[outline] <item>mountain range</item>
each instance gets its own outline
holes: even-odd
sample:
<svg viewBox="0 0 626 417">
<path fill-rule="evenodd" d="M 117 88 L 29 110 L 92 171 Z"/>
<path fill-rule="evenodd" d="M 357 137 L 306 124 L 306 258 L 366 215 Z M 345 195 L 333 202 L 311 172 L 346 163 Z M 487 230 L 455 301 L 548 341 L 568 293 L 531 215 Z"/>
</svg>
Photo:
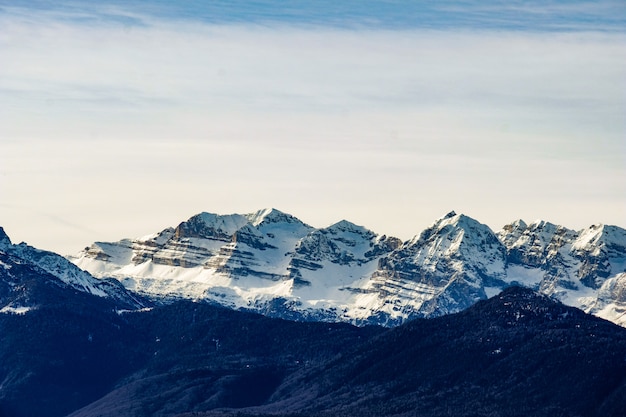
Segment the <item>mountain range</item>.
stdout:
<svg viewBox="0 0 626 417">
<path fill-rule="evenodd" d="M 618 324 L 626 324 L 626 230 L 617 226 L 597 225 L 578 231 L 544 221 L 529 223 L 517 219 L 496 232 L 468 216 L 451 212 L 437 220 L 427 229 L 407 241 L 374 232 L 345 220 L 317 230 L 293 216 L 274 209 L 265 209 L 249 214 L 221 215 L 202 212 L 177 225 L 148 236 L 111 242 L 96 242 L 69 260 L 98 278 L 116 278 L 128 290 L 156 300 L 183 298 L 209 301 L 231 308 L 258 312 L 269 316 L 303 320 L 347 322 L 358 325 L 372 324 L 394 326 L 414 318 L 435 317 L 460 311 L 513 285 L 525 286 Z"/>
<path fill-rule="evenodd" d="M 291 417 L 368 416 L 621 416 L 626 408 L 626 329 L 533 290 L 512 284 L 487 300 L 479 300 L 461 311 L 429 318 L 413 318 L 391 328 L 316 321 L 292 321 L 224 307 L 209 299 L 163 298 L 149 292 L 135 293 L 114 278 L 95 278 L 59 255 L 22 244 L 15 245 L 0 228 L 0 417 L 92 417 L 287 416 Z M 377 279 L 382 279 L 384 271 L 397 271 L 394 280 L 411 278 L 411 262 L 398 267 L 406 249 L 415 260 L 428 258 L 409 244 L 374 234 L 343 221 L 334 235 L 310 230 L 305 237 L 353 248 L 345 236 L 356 230 L 368 236 L 373 245 L 331 256 L 327 248 L 307 257 L 316 244 L 285 258 L 307 260 L 325 265 L 366 265 L 378 258 Z M 472 224 L 468 219 L 451 214 L 413 240 L 431 241 L 437 231 L 459 220 Z M 465 276 L 484 280 L 479 271 L 495 269 L 496 259 L 465 268 Z M 181 233 L 202 233 L 203 223 Z M 285 224 L 273 225 L 274 240 Z M 271 314 L 278 315 L 285 304 L 277 304 Z M 460 242 L 458 252 L 473 253 Z M 317 276 L 302 274 L 298 278 L 304 281 Z M 498 248 L 486 234 L 480 238 Z M 613 258 L 614 245 L 604 250 Z"/>
</svg>

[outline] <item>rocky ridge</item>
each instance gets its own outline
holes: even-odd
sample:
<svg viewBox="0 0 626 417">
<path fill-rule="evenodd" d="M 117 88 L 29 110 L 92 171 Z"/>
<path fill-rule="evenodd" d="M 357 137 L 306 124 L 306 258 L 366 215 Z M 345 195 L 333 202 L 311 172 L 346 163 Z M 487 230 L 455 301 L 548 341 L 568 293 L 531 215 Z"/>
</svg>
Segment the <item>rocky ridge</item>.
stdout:
<svg viewBox="0 0 626 417">
<path fill-rule="evenodd" d="M 201 213 L 178 225 L 149 236 L 110 243 L 96 242 L 70 260 L 99 278 L 112 277 L 122 282 L 126 288 L 160 299 L 170 297 L 208 300 L 233 308 L 254 310 L 271 316 L 309 320 L 345 321 L 357 324 L 397 325 L 411 318 L 440 316 L 462 310 L 515 284 L 531 288 L 619 324 L 626 324 L 626 230 L 617 226 L 595 225 L 579 232 L 543 221 L 527 224 L 519 219 L 497 232 L 465 215 L 449 212 L 420 234 L 405 242 L 372 231 L 344 220 L 326 228 L 316 229 L 277 209 L 265 209 L 246 215 L 222 215 Z"/>
<path fill-rule="evenodd" d="M 141 299 L 127 290 L 116 280 L 110 279 L 97 279 L 58 254 L 38 249 L 24 243 L 14 244 L 0 226 L 0 313 L 22 314 L 52 300 L 51 294 L 57 292 L 43 289 L 44 286 L 51 286 L 61 291 L 69 291 L 84 293 L 107 299 L 115 306 L 125 309 L 135 309 L 143 307 Z"/>
</svg>

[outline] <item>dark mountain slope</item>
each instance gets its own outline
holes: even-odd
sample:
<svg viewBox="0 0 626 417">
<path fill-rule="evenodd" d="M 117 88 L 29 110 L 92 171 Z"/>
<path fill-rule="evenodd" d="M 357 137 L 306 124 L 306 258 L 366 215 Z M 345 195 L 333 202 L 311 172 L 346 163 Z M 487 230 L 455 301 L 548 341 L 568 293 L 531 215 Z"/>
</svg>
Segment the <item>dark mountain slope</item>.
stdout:
<svg viewBox="0 0 626 417">
<path fill-rule="evenodd" d="M 71 416 L 170 416 L 186 411 L 200 412 L 221 407 L 239 408 L 264 404 L 286 376 L 298 370 L 319 365 L 351 347 L 383 332 L 382 328 L 360 328 L 345 324 L 301 323 L 269 318 L 256 314 L 236 311 L 203 303 L 181 301 L 170 305 L 158 307 L 149 312 L 125 314 L 129 324 L 140 332 L 144 347 L 151 357 L 145 366 L 119 384 L 117 388 L 98 401 L 76 412 Z"/>
<path fill-rule="evenodd" d="M 135 334 L 115 311 L 118 307 L 117 300 L 92 295 L 69 286 L 58 278 L 23 260 L 0 251 L 0 299 L 5 307 L 0 315 L 0 416 L 60 416 L 96 399 L 110 390 L 117 379 L 146 362 L 145 354 L 131 348 L 137 341 Z"/>
<path fill-rule="evenodd" d="M 268 413 L 299 416 L 604 416 L 623 416 L 626 408 L 626 331 L 622 328 L 559 303 L 526 289 L 512 288 L 491 299 L 481 302 L 461 313 L 428 320 L 420 319 L 386 332 L 324 365 L 292 375 L 281 385 L 265 407 L 249 410 L 249 415 Z M 225 412 L 205 415 L 229 415 Z"/>
</svg>

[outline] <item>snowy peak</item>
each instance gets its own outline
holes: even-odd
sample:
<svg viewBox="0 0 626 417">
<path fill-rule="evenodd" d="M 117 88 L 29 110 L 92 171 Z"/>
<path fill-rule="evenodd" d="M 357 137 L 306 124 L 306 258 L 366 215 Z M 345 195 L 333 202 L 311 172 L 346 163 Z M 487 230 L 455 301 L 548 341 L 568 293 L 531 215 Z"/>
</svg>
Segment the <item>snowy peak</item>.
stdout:
<svg viewBox="0 0 626 417">
<path fill-rule="evenodd" d="M 377 234 L 362 226 L 343 220 L 324 228 L 315 229 L 293 216 L 272 208 L 244 215 L 201 213 L 173 228 L 142 238 L 94 244 L 74 259 L 74 263 L 100 277 L 112 277 L 122 281 L 127 288 L 156 297 L 180 297 L 210 300 L 229 307 L 249 309 L 283 317 L 349 321 L 355 323 L 397 324 L 412 317 L 431 317 L 459 311 L 512 285 L 522 285 L 617 322 L 626 310 L 626 231 L 616 226 L 594 226 L 579 232 L 541 220 L 528 224 L 521 220 L 510 223 L 495 233 L 487 226 L 468 216 L 451 211 L 414 238 L 403 243 L 397 238 Z"/>
<path fill-rule="evenodd" d="M 264 235 L 264 238 L 269 244 L 281 246 L 288 245 L 288 252 L 294 249 L 294 239 L 301 239 L 315 229 L 291 215 L 280 211 L 276 209 L 264 209 L 251 214 L 246 215 L 249 221 L 250 226 L 256 228 L 260 233 Z"/>
<path fill-rule="evenodd" d="M 445 216 L 436 221 L 433 225 L 421 233 L 418 238 L 415 238 L 404 245 L 408 247 L 428 248 L 428 254 L 439 256 L 443 254 L 451 256 L 471 247 L 491 248 L 499 251 L 502 250 L 501 244 L 496 236 L 489 227 L 465 215 L 451 212 Z"/>
<path fill-rule="evenodd" d="M 497 236 L 505 246 L 509 247 L 519 240 L 523 233 L 527 230 L 528 226 L 523 220 L 519 219 L 504 226 L 501 231 L 495 232 Z"/>
<path fill-rule="evenodd" d="M 480 223 L 476 220 L 466 215 L 461 213 L 457 214 L 455 211 L 451 211 L 444 216 L 435 221 L 431 227 L 431 228 L 436 230 L 440 230 L 451 227 L 459 228 L 464 230 L 482 228 L 486 228 L 490 230 L 486 225 Z"/>
<path fill-rule="evenodd" d="M 578 238 L 571 243 L 571 254 L 582 263 L 578 271 L 579 279 L 588 286 L 594 288 L 600 288 L 610 276 L 626 272 L 626 230 L 615 226 L 598 225 L 592 226 L 579 232 Z"/>
<path fill-rule="evenodd" d="M 204 212 L 190 218 L 190 219 L 182 223 L 175 229 L 176 238 L 199 238 L 229 241 L 236 231 L 248 223 L 247 217 L 238 214 L 224 215 L 220 215 Z"/>
<path fill-rule="evenodd" d="M 272 230 L 283 229 L 288 229 L 297 234 L 307 234 L 312 228 L 293 216 L 272 208 L 260 210 L 254 213 L 242 215 L 238 214 L 222 215 L 204 212 L 194 216 L 179 225 L 175 230 L 175 239 L 190 238 L 197 238 L 228 242 L 236 240 L 242 236 L 256 236 L 257 240 L 263 238 L 258 232 L 266 234 L 272 237 Z"/>
<path fill-rule="evenodd" d="M 333 235 L 350 234 L 364 237 L 369 239 L 376 234 L 370 230 L 362 226 L 360 226 L 346 220 L 342 220 L 338 222 L 331 225 L 323 230 Z"/>
<path fill-rule="evenodd" d="M 416 305 L 422 315 L 435 316 L 445 314 L 468 307 L 480 299 L 486 298 L 484 286 L 493 286 L 495 282 L 501 283 L 505 275 L 505 249 L 490 228 L 467 216 L 451 212 L 438 220 L 416 238 L 409 241 L 380 261 L 380 271 L 377 275 L 402 287 L 416 287 L 414 298 L 424 300 L 421 304 Z"/>
<path fill-rule="evenodd" d="M 463 214 L 453 214 L 456 212 L 451 212 L 439 221 L 437 223 L 440 230 L 448 226 L 452 226 L 458 228 L 466 230 L 471 230 L 486 229 L 490 230 L 487 226 L 480 223 L 474 219 L 470 217 Z"/>
<path fill-rule="evenodd" d="M 511 227 L 515 229 L 519 229 L 523 230 L 527 228 L 528 226 L 522 219 L 518 219 L 510 224 Z M 505 227 L 506 229 L 506 226 Z"/>
<path fill-rule="evenodd" d="M 458 214 L 452 210 L 444 216 L 438 219 L 428 228 L 421 233 L 421 236 L 428 237 L 436 234 L 447 233 L 454 229 L 465 229 L 478 222 L 471 218 L 462 214 Z"/>
<path fill-rule="evenodd" d="M 308 228 L 312 228 L 295 217 L 274 208 L 266 208 L 250 214 L 244 215 L 254 227 L 278 223 L 294 224 Z"/>
<path fill-rule="evenodd" d="M 296 249 L 297 262 L 304 266 L 308 262 L 318 262 L 326 260 L 332 263 L 341 265 L 364 264 L 392 250 L 399 245 L 399 240 L 380 236 L 368 229 L 345 220 L 342 220 L 328 227 L 316 230 L 310 233 L 299 242 Z M 308 264 L 315 268 L 319 268 L 317 264 Z"/>
<path fill-rule="evenodd" d="M 617 317 L 621 317 L 626 304 L 615 289 L 620 288 L 623 280 L 620 275 L 626 271 L 626 230 L 615 226 L 596 225 L 580 231 L 576 231 L 544 221 L 535 221 L 522 231 L 518 228 L 506 226 L 497 235 L 507 248 L 508 278 L 509 282 L 521 282 L 549 295 L 555 296 L 567 303 L 580 306 L 587 311 L 613 320 Z"/>
<path fill-rule="evenodd" d="M 588 250 L 589 248 L 594 247 L 598 250 L 603 250 L 617 252 L 623 252 L 626 247 L 626 230 L 616 226 L 604 225 L 593 225 L 588 228 L 583 230 L 579 234 L 579 236 L 573 244 L 572 249 L 576 251 L 583 250 Z"/>
<path fill-rule="evenodd" d="M 545 267 L 547 258 L 557 256 L 566 241 L 570 241 L 576 237 L 576 232 L 572 230 L 541 220 L 535 221 L 527 226 L 523 221 L 519 220 L 518 221 L 506 226 L 496 234 L 507 248 L 507 255 L 509 263 L 522 264 L 534 267 Z"/>
</svg>

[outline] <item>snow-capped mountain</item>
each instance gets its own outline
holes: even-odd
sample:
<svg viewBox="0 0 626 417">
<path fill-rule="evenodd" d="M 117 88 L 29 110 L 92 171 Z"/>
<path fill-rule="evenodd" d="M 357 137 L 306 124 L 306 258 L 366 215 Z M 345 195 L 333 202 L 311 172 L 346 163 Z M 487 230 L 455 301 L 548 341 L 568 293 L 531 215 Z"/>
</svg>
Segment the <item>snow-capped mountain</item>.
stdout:
<svg viewBox="0 0 626 417">
<path fill-rule="evenodd" d="M 464 215 L 450 212 L 419 235 L 408 241 L 388 256 L 382 259 L 374 277 L 375 286 L 380 289 L 391 288 L 385 292 L 393 298 L 394 288 L 410 289 L 403 292 L 404 306 L 414 306 L 412 313 L 422 316 L 435 316 L 458 311 L 465 308 L 486 297 L 485 286 L 501 280 L 506 274 L 505 249 L 491 230 L 486 226 Z"/>
<path fill-rule="evenodd" d="M 51 286 L 60 291 L 69 290 L 89 294 L 108 299 L 119 308 L 130 309 L 139 308 L 143 306 L 140 300 L 123 287 L 118 281 L 110 279 L 96 279 L 87 272 L 81 269 L 60 255 L 32 247 L 24 243 L 14 245 L 0 226 L 0 313 L 14 313 L 21 314 L 36 308 L 50 300 L 51 292 L 40 289 L 46 286 Z"/>
<path fill-rule="evenodd" d="M 524 285 L 556 297 L 565 303 L 579 307 L 586 311 L 622 325 L 626 325 L 626 230 L 616 226 L 594 225 L 578 232 L 543 221 L 537 221 L 529 225 L 519 220 L 499 230 L 498 236 L 507 248 L 507 282 Z"/>
<path fill-rule="evenodd" d="M 378 234 L 344 220 L 326 228 L 316 229 L 287 214 L 274 209 L 266 209 L 250 214 L 221 215 L 201 213 L 178 225 L 149 236 L 110 243 L 96 242 L 71 260 L 98 278 L 113 277 L 122 282 L 126 288 L 154 297 L 176 297 L 208 300 L 234 308 L 252 309 L 268 315 L 302 319 L 346 321 L 359 324 L 371 323 L 394 325 L 413 317 L 432 317 L 459 311 L 514 284 L 527 286 L 620 324 L 626 324 L 626 230 L 615 226 L 593 226 L 579 232 L 541 221 L 529 225 L 519 220 L 494 233 L 489 227 L 463 214 L 448 213 L 419 235 L 405 242 L 393 237 Z"/>
</svg>

